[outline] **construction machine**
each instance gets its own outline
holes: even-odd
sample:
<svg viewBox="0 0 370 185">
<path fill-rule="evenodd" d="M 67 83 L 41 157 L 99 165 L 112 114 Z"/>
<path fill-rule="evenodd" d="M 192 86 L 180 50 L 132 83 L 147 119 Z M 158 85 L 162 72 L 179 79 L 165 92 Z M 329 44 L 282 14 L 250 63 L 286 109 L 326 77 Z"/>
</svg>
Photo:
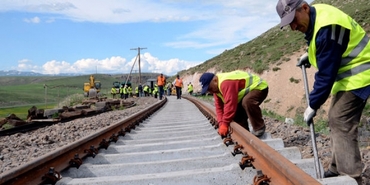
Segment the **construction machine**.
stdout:
<svg viewBox="0 0 370 185">
<path fill-rule="evenodd" d="M 89 80 L 89 82 L 84 83 L 84 89 L 83 87 L 84 92 L 84 96 L 87 97 L 91 98 L 92 97 L 96 97 L 98 96 L 101 89 L 101 83 L 100 81 L 96 81 L 93 75 L 90 75 Z"/>
</svg>

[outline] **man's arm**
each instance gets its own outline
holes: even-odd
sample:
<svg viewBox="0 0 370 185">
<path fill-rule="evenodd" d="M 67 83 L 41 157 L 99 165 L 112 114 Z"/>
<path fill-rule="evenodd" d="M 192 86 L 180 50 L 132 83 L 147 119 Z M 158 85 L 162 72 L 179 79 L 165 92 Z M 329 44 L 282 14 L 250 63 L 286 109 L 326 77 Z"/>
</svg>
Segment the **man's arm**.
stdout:
<svg viewBox="0 0 370 185">
<path fill-rule="evenodd" d="M 223 111 L 224 105 L 221 99 L 222 98 L 220 98 L 214 93 L 213 95 L 215 104 L 215 108 L 218 124 L 219 122 L 219 125 L 223 124 Z"/>
<path fill-rule="evenodd" d="M 235 115 L 236 109 L 237 111 L 238 101 L 238 95 L 239 81 L 237 80 L 226 80 L 222 82 L 220 91 L 222 92 L 224 98 L 223 115 L 222 122 L 227 124 L 228 126 L 230 123 L 233 119 Z"/>
</svg>

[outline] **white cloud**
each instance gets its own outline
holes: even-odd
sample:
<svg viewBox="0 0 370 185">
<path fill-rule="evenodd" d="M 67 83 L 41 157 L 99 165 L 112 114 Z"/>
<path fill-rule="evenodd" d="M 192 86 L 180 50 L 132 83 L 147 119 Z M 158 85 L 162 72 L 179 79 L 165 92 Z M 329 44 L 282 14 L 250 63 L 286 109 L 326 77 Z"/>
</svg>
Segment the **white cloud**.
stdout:
<svg viewBox="0 0 370 185">
<path fill-rule="evenodd" d="M 43 72 L 45 74 L 51 74 L 68 73 L 72 73 L 76 71 L 73 71 L 70 64 L 64 61 L 60 62 L 54 60 L 46 63 L 42 66 Z"/>
<path fill-rule="evenodd" d="M 168 47 L 179 48 L 207 49 L 208 53 L 218 54 L 239 44 L 244 43 L 272 27 L 278 24 L 279 20 L 275 8 L 277 0 L 265 0 L 261 1 L 249 0 L 211 0 L 207 1 L 183 0 L 163 0 L 157 1 L 137 0 L 54 0 L 0 0 L 0 12 L 15 11 L 42 14 L 43 22 L 51 23 L 60 19 L 68 19 L 74 21 L 85 21 L 89 22 L 123 24 L 128 23 L 157 22 L 194 22 L 198 23 L 189 31 L 178 36 L 173 40 L 163 44 Z M 63 72 L 84 72 L 89 73 L 97 71 L 103 73 L 124 73 L 129 72 L 134 62 L 135 58 L 128 61 L 120 56 L 114 56 L 104 59 L 81 59 L 73 63 L 69 63 L 65 61 L 48 61 L 41 67 L 33 66 L 27 63 L 18 65 L 18 69 L 31 69 L 42 68 L 43 73 L 52 74 Z M 190 62 L 175 58 L 167 60 L 161 60 L 150 55 L 150 53 L 146 53 L 142 55 L 141 64 L 142 71 L 162 72 L 168 74 L 199 64 L 201 62 Z M 31 23 L 41 23 L 41 19 L 37 16 L 32 18 L 25 18 L 24 21 Z"/>
<path fill-rule="evenodd" d="M 149 53 L 144 53 L 141 57 L 140 62 L 141 60 L 141 71 L 147 71 L 166 74 L 167 75 L 173 75 L 177 72 L 184 69 L 187 69 L 196 65 L 200 64 L 202 62 L 191 62 L 178 59 L 177 58 L 168 60 L 159 60 L 158 58 L 154 57 Z"/>
<path fill-rule="evenodd" d="M 17 64 L 16 70 L 22 71 L 26 71 L 39 72 L 40 68 L 39 66 L 33 64 L 31 60 L 25 59 L 23 59 L 18 61 L 18 66 Z"/>
<path fill-rule="evenodd" d="M 41 21 L 39 17 L 34 17 L 29 19 L 25 18 L 24 20 L 25 22 L 30 23 L 40 23 Z"/>
<path fill-rule="evenodd" d="M 153 1 L 109 0 L 104 1 L 96 0 L 55 0 L 51 2 L 46 0 L 29 0 L 26 2 L 19 0 L 11 1 L 0 1 L 0 10 L 20 10 L 39 13 L 46 13 L 52 16 L 56 14 L 61 18 L 65 18 L 77 21 L 83 21 L 107 23 L 121 23 L 144 22 L 148 21 L 155 22 L 179 22 L 200 21 L 204 22 L 201 27 L 196 27 L 189 33 L 182 35 L 178 35 L 178 39 L 174 41 L 166 43 L 166 46 L 177 48 L 195 48 L 224 47 L 225 44 L 235 44 L 234 38 L 240 38 L 240 33 L 252 30 L 247 28 L 258 29 L 259 24 L 254 24 L 250 20 L 260 18 L 253 15 L 249 16 L 249 11 L 256 11 L 251 5 L 256 2 L 251 0 L 243 1 L 234 0 L 225 2 L 216 0 L 210 1 L 161 1 L 157 2 Z M 274 9 L 266 10 L 266 1 L 257 5 L 261 7 L 260 12 L 270 12 L 275 15 Z M 256 33 L 250 32 L 249 38 L 256 36 Z M 54 17 L 47 20 L 55 20 Z M 264 16 L 260 13 L 258 15 Z"/>
<path fill-rule="evenodd" d="M 129 73 L 132 68 L 132 73 L 137 73 L 139 69 L 138 59 L 133 58 L 128 63 L 126 59 L 119 56 L 103 59 L 94 59 L 90 58 L 86 59 L 80 59 L 73 63 L 69 63 L 65 61 L 59 61 L 53 60 L 47 62 L 41 66 L 32 65 L 32 62 L 26 59 L 20 60 L 16 70 L 23 71 L 29 71 L 38 72 L 43 71 L 40 73 L 47 74 L 74 73 L 79 74 L 102 73 L 108 74 Z M 181 70 L 190 68 L 201 63 L 202 62 L 191 62 L 178 59 L 174 59 L 166 60 L 162 61 L 148 53 L 145 53 L 140 55 L 141 72 L 152 72 L 163 73 L 167 75 L 173 75 L 177 72 Z"/>
<path fill-rule="evenodd" d="M 24 64 L 26 63 L 30 63 L 33 62 L 27 59 L 21 59 L 23 60 L 19 60 L 18 63 Z"/>
</svg>

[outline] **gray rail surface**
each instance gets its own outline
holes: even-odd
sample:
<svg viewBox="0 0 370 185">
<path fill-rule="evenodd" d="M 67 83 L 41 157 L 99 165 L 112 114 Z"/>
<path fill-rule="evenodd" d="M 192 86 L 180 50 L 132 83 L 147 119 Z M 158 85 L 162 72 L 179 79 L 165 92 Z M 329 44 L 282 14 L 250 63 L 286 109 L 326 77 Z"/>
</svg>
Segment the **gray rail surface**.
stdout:
<svg viewBox="0 0 370 185">
<path fill-rule="evenodd" d="M 158 111 L 142 123 L 129 133 L 119 139 L 116 143 L 112 143 L 107 150 L 103 149 L 99 149 L 99 154 L 93 158 L 90 157 L 84 160 L 83 164 L 78 169 L 72 168 L 61 172 L 62 179 L 56 185 L 115 185 L 119 184 L 140 185 L 201 185 L 209 184 L 232 185 L 240 185 L 253 184 L 253 179 L 257 172 L 254 168 L 245 168 L 243 171 L 239 166 L 241 155 L 232 156 L 233 145 L 227 147 L 217 132 L 196 106 L 187 100 L 170 96 L 167 103 Z M 271 139 L 271 136 L 267 133 L 262 140 L 266 142 L 296 164 L 309 174 L 314 175 L 313 166 L 313 159 L 300 161 L 301 157 L 298 148 L 284 148 L 282 139 Z M 352 181 L 347 177 L 339 177 L 321 181 L 325 184 L 334 184 L 339 185 L 343 183 L 350 185 Z"/>
</svg>

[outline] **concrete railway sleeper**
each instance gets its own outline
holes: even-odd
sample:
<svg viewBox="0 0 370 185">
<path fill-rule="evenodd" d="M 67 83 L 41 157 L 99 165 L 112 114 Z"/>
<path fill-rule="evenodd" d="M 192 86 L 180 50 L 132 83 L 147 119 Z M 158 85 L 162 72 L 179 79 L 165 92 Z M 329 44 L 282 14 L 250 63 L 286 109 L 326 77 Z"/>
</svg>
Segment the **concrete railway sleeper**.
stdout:
<svg viewBox="0 0 370 185">
<path fill-rule="evenodd" d="M 302 159 L 299 149 L 294 147 L 285 148 L 281 138 L 272 138 L 268 132 L 260 139 L 259 139 L 235 123 L 231 123 L 231 133 L 229 137 L 223 139 L 216 133 L 217 123 L 213 107 L 192 97 L 185 97 L 179 100 L 174 97 L 170 96 L 150 107 L 100 132 L 83 139 L 48 155 L 44 158 L 27 165 L 28 168 L 19 168 L 1 176 L 0 184 L 37 184 L 78 185 L 156 184 L 223 184 L 284 185 L 295 184 L 306 185 L 322 184 L 333 185 L 355 185 L 356 183 L 351 177 L 343 176 L 316 180 L 313 159 Z"/>
</svg>

